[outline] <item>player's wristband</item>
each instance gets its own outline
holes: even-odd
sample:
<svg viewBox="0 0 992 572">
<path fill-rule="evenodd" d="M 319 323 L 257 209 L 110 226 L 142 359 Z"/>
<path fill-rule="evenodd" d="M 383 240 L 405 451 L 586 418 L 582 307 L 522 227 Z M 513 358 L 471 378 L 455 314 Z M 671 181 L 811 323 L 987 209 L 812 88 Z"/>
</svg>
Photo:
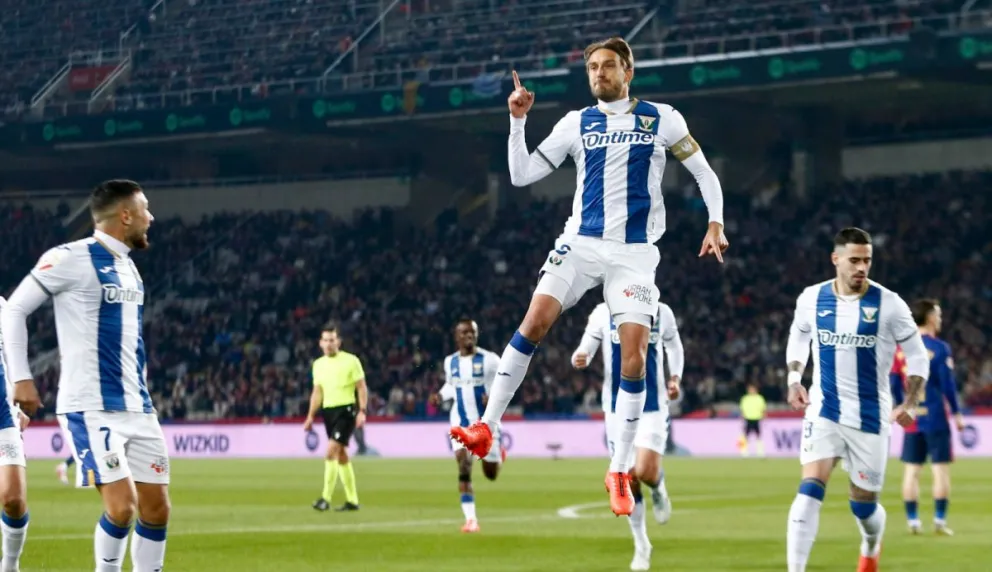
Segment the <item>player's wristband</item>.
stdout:
<svg viewBox="0 0 992 572">
<path fill-rule="evenodd" d="M 788 387 L 794 384 L 801 384 L 802 380 L 802 373 L 795 371 L 790 371 L 787 376 Z"/>
</svg>

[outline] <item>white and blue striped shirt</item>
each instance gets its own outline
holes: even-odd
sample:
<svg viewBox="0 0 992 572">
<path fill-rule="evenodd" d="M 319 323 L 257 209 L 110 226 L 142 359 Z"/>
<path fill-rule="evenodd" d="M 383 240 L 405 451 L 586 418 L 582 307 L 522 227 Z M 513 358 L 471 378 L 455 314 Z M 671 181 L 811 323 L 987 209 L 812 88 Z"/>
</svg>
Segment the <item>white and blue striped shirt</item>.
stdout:
<svg viewBox="0 0 992 572">
<path fill-rule="evenodd" d="M 492 352 L 478 347 L 474 354 L 466 356 L 457 352 L 448 356 L 444 361 L 445 383 L 440 392 L 443 400 L 455 399 L 450 414 L 451 426 L 467 427 L 481 418 L 485 408 L 485 398 L 495 378 L 499 363 L 499 356 Z"/>
<path fill-rule="evenodd" d="M 524 179 L 513 184 L 537 179 L 559 166 L 570 155 L 576 164 L 576 191 L 571 215 L 565 226 L 565 234 L 588 236 L 625 243 L 655 243 L 665 232 L 665 212 L 661 184 L 666 162 L 666 148 L 683 161 L 695 154 L 694 162 L 686 163 L 688 168 L 698 170 L 704 197 L 711 208 L 711 219 L 722 223 L 722 195 L 718 181 L 692 138 L 682 115 L 671 106 L 634 99 L 618 103 L 624 106 L 621 112 L 613 113 L 602 105 L 568 113 L 537 148 L 535 154 L 547 164 L 546 169 L 531 176 L 515 173 L 521 163 L 516 149 L 522 142 L 515 139 L 517 129 L 522 136 L 523 120 L 511 120 L 511 178 Z"/>
<path fill-rule="evenodd" d="M 667 410 L 668 402 L 663 354 L 668 357 L 669 376 L 682 376 L 684 365 L 684 351 L 673 310 L 667 305 L 660 302 L 658 313 L 651 329 L 646 358 L 646 397 L 644 412 Z M 619 335 L 606 303 L 601 303 L 590 314 L 580 350 L 588 353 L 590 358 L 598 345 L 602 349 L 604 380 L 602 392 L 602 405 L 604 412 L 614 413 L 621 380 L 621 355 Z"/>
<path fill-rule="evenodd" d="M 810 404 L 806 411 L 807 418 L 819 417 L 872 434 L 888 431 L 892 406 L 888 377 L 898 345 L 918 336 L 918 330 L 909 308 L 899 295 L 870 280 L 866 292 L 859 296 L 840 296 L 834 290 L 834 280 L 807 287 L 798 298 L 792 329 L 800 334 L 802 343 L 812 343 L 814 365 L 812 385 L 809 392 Z M 790 336 L 789 361 L 800 359 L 802 348 L 792 348 L 794 336 Z"/>
<path fill-rule="evenodd" d="M 16 419 L 13 409 L 13 380 L 6 374 L 5 360 L 3 356 L 3 334 L 0 330 L 0 430 L 19 426 Z M 4 297 L 0 297 L 0 309 L 2 309 L 5 303 Z"/>
<path fill-rule="evenodd" d="M 11 297 L 11 304 L 26 285 L 38 287 L 53 299 L 61 366 L 56 412 L 60 414 L 90 411 L 123 411 L 153 413 L 154 409 L 146 384 L 146 352 L 143 337 L 144 283 L 129 254 L 128 246 L 98 230 L 92 237 L 61 245 L 46 252 L 25 281 Z M 26 355 L 16 355 L 19 376 L 30 377 Z M 26 340 L 21 340 L 17 354 L 26 353 Z M 14 356 L 8 356 L 8 364 L 14 370 Z"/>
</svg>

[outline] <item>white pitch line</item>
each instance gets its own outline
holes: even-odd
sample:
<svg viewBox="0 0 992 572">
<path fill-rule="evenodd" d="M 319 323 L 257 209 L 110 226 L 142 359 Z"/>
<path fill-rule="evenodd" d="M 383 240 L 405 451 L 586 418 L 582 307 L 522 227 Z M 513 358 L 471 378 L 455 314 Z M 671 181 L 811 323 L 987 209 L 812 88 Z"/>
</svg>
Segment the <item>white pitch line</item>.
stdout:
<svg viewBox="0 0 992 572">
<path fill-rule="evenodd" d="M 170 537 L 178 535 L 182 536 L 223 535 L 282 533 L 331 532 L 339 531 L 354 532 L 359 531 L 396 528 L 425 527 L 455 525 L 463 524 L 464 520 L 454 519 L 435 519 L 431 520 L 389 521 L 301 525 L 196 529 L 181 528 L 170 529 L 168 533 Z M 526 516 L 507 516 L 487 518 L 481 521 L 483 525 L 487 522 L 511 522 L 557 520 L 559 515 L 537 514 Z M 68 533 L 66 534 L 28 535 L 31 542 L 92 539 L 93 533 Z"/>
</svg>

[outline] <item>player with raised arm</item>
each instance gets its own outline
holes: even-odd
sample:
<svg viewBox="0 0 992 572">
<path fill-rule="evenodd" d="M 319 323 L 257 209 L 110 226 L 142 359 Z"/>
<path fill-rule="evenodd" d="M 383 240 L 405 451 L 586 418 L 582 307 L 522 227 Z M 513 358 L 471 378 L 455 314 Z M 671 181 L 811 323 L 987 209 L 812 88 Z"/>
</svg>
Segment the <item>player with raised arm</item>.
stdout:
<svg viewBox="0 0 992 572">
<path fill-rule="evenodd" d="M 131 543 L 132 568 L 138 572 L 150 572 L 163 569 L 166 541 L 166 528 L 170 513 L 168 448 L 146 385 L 146 353 L 143 335 L 144 288 L 142 278 L 128 253 L 148 247 L 147 231 L 153 220 L 145 194 L 137 182 L 112 179 L 97 186 L 91 193 L 89 206 L 96 230 L 91 237 L 58 246 L 46 252 L 10 297 L 0 316 L 4 335 L 8 374 L 15 381 L 14 400 L 31 416 L 39 406 L 39 397 L 28 363 L 27 317 L 51 297 L 54 303 L 61 366 L 56 411 L 62 430 L 71 437 L 69 443 L 85 484 L 94 483 L 103 500 L 104 512 L 95 528 L 94 552 L 97 572 L 117 572 L 123 567 L 131 524 L 138 512 Z"/>
<path fill-rule="evenodd" d="M 463 319 L 456 324 L 454 335 L 458 351 L 446 357 L 444 363 L 445 382 L 440 391 L 441 398 L 446 402 L 451 402 L 450 417 L 452 427 L 466 427 L 480 419 L 488 392 L 494 380 L 499 363 L 499 356 L 477 346 L 478 326 L 473 320 Z M 474 533 L 480 531 L 471 480 L 473 464 L 473 457 L 459 442 L 451 440 L 458 467 L 458 477 L 461 506 L 466 520 L 461 530 L 466 533 Z M 482 460 L 483 474 L 490 480 L 496 480 L 502 462 L 505 457 L 505 450 L 497 444 Z"/>
<path fill-rule="evenodd" d="M 684 364 L 684 351 L 674 314 L 668 305 L 659 302 L 659 312 L 651 329 L 646 368 L 646 400 L 642 419 L 634 440 L 635 449 L 631 485 L 635 508 L 629 519 L 635 545 L 635 553 L 630 566 L 630 570 L 649 570 L 652 547 L 647 535 L 645 513 L 640 487 L 642 483 L 650 489 L 654 515 L 658 523 L 665 524 L 670 519 L 672 507 L 665 485 L 662 462 L 668 438 L 669 416 L 669 399 L 678 399 Z M 612 452 L 619 437 L 618 432 L 622 428 L 615 414 L 615 406 L 621 384 L 619 334 L 605 303 L 601 303 L 591 312 L 582 340 L 570 359 L 575 368 L 584 369 L 590 364 L 592 355 L 601 347 L 604 373 L 602 400 L 609 448 Z M 668 357 L 669 375 L 665 383 L 663 354 Z"/>
<path fill-rule="evenodd" d="M 588 290 L 600 285 L 619 336 L 621 380 L 615 410 L 622 426 L 605 480 L 613 513 L 630 516 L 636 506 L 630 490 L 628 462 L 645 401 L 646 355 L 659 297 L 654 275 L 661 256 L 655 244 L 665 231 L 665 210 L 660 187 L 668 149 L 694 175 L 709 211 L 709 225 L 698 256 L 713 254 L 721 263 L 728 244 L 723 231 L 723 196 L 719 181 L 690 132 L 682 115 L 670 106 L 629 98 L 629 87 L 635 71 L 631 47 L 620 37 L 588 45 L 584 54 L 589 84 L 598 105 L 567 113 L 533 153 L 528 154 L 524 133 L 527 113 L 534 103 L 534 94 L 523 87 L 514 71 L 515 88 L 508 99 L 510 113 L 509 162 L 511 181 L 515 186 L 527 186 L 549 175 L 570 155 L 576 164 L 576 188 L 572 214 L 544 263 L 526 315 L 501 356 L 500 365 L 483 418 L 468 428 L 452 428 L 452 436 L 479 458 L 489 453 L 494 431 L 528 370 L 532 355 L 561 313 L 575 305 Z"/>
<path fill-rule="evenodd" d="M 26 463 L 22 433 L 27 424 L 28 419 L 12 401 L 13 383 L 5 368 L 3 334 L 0 328 L 0 453 L 0 496 L 3 500 L 2 513 L 0 513 L 0 532 L 2 532 L 2 561 L 0 561 L 0 572 L 18 572 L 20 559 L 26 539 L 29 519 L 26 501 Z M 5 299 L 0 296 L 0 313 L 5 305 Z"/>
<path fill-rule="evenodd" d="M 836 270 L 836 278 L 806 288 L 798 298 L 786 351 L 788 367 L 788 401 L 795 409 L 805 409 L 801 447 L 802 480 L 788 516 L 787 559 L 789 572 L 804 572 L 818 531 L 820 509 L 828 480 L 838 459 L 850 476 L 850 506 L 862 536 L 858 572 L 877 572 L 887 512 L 877 499 L 884 483 L 890 436 L 890 419 L 904 427 L 912 423 L 919 393 L 926 381 L 929 371 L 925 347 L 907 304 L 895 293 L 868 279 L 873 250 L 870 234 L 858 228 L 844 228 L 835 237 L 831 258 Z M 901 344 L 907 357 L 910 390 L 905 401 L 893 408 L 887 377 L 894 359 L 897 344 Z M 814 364 L 812 384 L 808 393 L 800 381 L 812 348 Z"/>
<path fill-rule="evenodd" d="M 952 536 L 953 532 L 946 524 L 950 487 L 950 464 L 953 460 L 950 415 L 959 431 L 965 428 L 958 401 L 952 354 L 949 344 L 938 338 L 942 324 L 942 313 L 938 301 L 931 299 L 922 299 L 913 303 L 912 310 L 915 321 L 918 325 L 930 362 L 930 382 L 917 398 L 923 405 L 918 408 L 916 420 L 905 429 L 901 459 L 904 464 L 902 493 L 910 532 L 917 534 L 923 532 L 918 510 L 919 488 L 919 475 L 923 464 L 930 458 L 933 480 L 932 486 L 935 509 L 934 518 L 935 534 Z M 889 378 L 894 399 L 902 400 L 907 385 L 905 359 L 901 350 Z"/>
</svg>

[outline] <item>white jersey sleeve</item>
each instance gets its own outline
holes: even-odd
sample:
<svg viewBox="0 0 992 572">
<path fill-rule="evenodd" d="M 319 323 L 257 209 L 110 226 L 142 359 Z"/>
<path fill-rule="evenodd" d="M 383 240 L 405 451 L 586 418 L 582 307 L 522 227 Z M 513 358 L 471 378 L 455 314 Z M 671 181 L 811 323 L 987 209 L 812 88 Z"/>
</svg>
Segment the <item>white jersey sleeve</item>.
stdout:
<svg viewBox="0 0 992 572">
<path fill-rule="evenodd" d="M 574 111 L 569 113 L 557 123 L 547 138 L 535 149 L 534 153 L 528 154 L 525 135 L 526 116 L 520 119 L 510 116 L 511 127 L 508 142 L 508 158 L 511 182 L 515 186 L 527 186 L 543 178 L 559 167 L 566 157 L 574 151 L 579 130 L 579 113 Z"/>
<path fill-rule="evenodd" d="M 659 325 L 660 324 L 662 344 L 668 361 L 670 376 L 677 376 L 681 379 L 683 375 L 685 359 L 684 354 L 684 349 L 678 329 L 677 321 L 671 308 L 666 304 L 662 303 L 660 306 Z"/>
<path fill-rule="evenodd" d="M 696 181 L 708 210 L 710 222 L 717 222 L 723 225 L 723 208 L 724 202 L 722 188 L 719 179 L 708 162 L 702 150 L 690 133 L 686 122 L 681 113 L 668 104 L 656 104 L 659 109 L 660 118 L 659 134 L 664 144 L 692 175 Z"/>
<path fill-rule="evenodd" d="M 790 329 L 786 352 L 786 363 L 800 362 L 800 374 L 804 370 L 808 362 L 811 350 L 811 343 L 813 335 L 812 317 L 815 313 L 816 302 L 815 297 L 818 291 L 814 288 L 806 288 L 797 300 L 792 323 Z"/>
<path fill-rule="evenodd" d="M 71 246 L 67 245 L 62 245 L 49 250 L 43 254 L 36 265 L 29 274 L 45 291 L 50 296 L 57 295 L 69 289 L 78 282 L 80 274 L 81 259 L 73 253 Z"/>
<path fill-rule="evenodd" d="M 443 401 L 449 401 L 455 399 L 455 389 L 451 382 L 450 363 L 453 356 L 448 356 L 442 363 L 442 367 L 444 374 L 444 383 L 439 391 L 439 395 Z"/>
<path fill-rule="evenodd" d="M 590 363 L 595 353 L 604 342 L 608 344 L 609 328 L 608 310 L 605 303 L 601 303 L 590 313 L 584 333 L 579 345 L 573 353 L 571 358 L 571 362 L 574 368 L 576 361 L 577 354 L 585 353 Z"/>
<path fill-rule="evenodd" d="M 908 376 L 918 376 L 928 381 L 930 370 L 930 358 L 909 307 L 903 299 L 896 292 L 886 291 L 888 300 L 882 303 L 892 310 L 886 314 L 887 327 L 893 340 L 901 346 L 906 360 L 906 372 Z"/>
</svg>

